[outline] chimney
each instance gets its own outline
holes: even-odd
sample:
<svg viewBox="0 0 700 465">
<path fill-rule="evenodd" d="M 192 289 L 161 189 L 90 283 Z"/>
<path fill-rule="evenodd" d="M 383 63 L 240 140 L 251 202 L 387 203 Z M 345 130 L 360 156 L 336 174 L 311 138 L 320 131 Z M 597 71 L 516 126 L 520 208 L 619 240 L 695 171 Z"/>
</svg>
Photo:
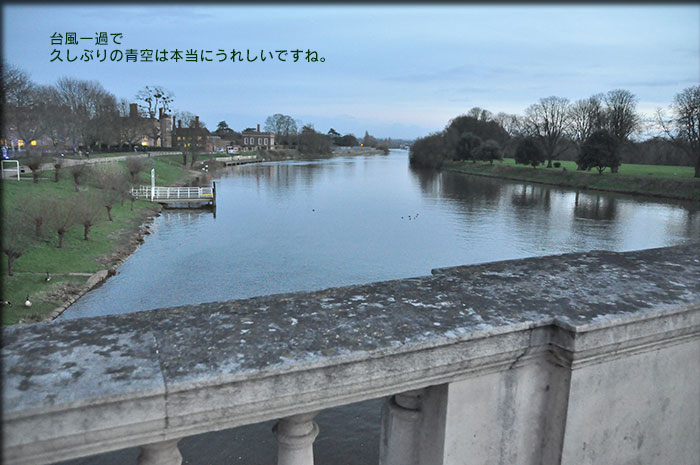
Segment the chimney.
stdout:
<svg viewBox="0 0 700 465">
<path fill-rule="evenodd" d="M 257 132 L 260 132 L 260 125 L 258 122 L 257 127 Z"/>
<path fill-rule="evenodd" d="M 179 129 L 183 128 L 182 127 L 182 123 L 181 119 L 179 119 L 177 120 L 178 128 Z"/>
<path fill-rule="evenodd" d="M 129 112 L 129 116 L 133 118 L 137 117 L 138 115 L 138 105 L 135 103 L 131 103 L 129 106 L 130 111 Z"/>
<path fill-rule="evenodd" d="M 195 128 L 199 128 L 199 117 L 197 116 L 195 116 Z"/>
</svg>

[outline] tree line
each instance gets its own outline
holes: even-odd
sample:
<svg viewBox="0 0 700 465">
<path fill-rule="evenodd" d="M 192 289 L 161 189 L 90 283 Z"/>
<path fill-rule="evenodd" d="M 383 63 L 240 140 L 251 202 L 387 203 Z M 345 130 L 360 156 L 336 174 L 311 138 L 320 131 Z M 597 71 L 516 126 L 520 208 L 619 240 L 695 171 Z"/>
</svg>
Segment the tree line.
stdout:
<svg viewBox="0 0 700 465">
<path fill-rule="evenodd" d="M 326 155 L 331 153 L 335 147 L 357 147 L 362 146 L 376 148 L 387 153 L 389 148 L 395 146 L 390 139 L 379 139 L 371 135 L 366 131 L 361 143 L 353 133 L 343 135 L 331 127 L 326 134 L 316 131 L 313 124 L 302 125 L 300 120 L 296 120 L 291 116 L 278 113 L 268 117 L 265 121 L 264 130 L 275 134 L 276 142 L 281 145 L 296 149 L 303 154 L 311 154 Z"/>
<path fill-rule="evenodd" d="M 119 99 L 96 81 L 79 79 L 71 77 L 61 77 L 53 85 L 40 85 L 32 81 L 28 74 L 15 66 L 5 63 L 2 68 L 3 138 L 7 140 L 10 133 L 25 142 L 24 148 L 31 151 L 30 141 L 38 141 L 43 138 L 48 138 L 55 149 L 61 147 L 68 141 L 73 151 L 83 150 L 102 151 L 130 149 L 142 142 L 145 136 L 156 142 L 161 136 L 159 125 L 153 123 L 162 113 L 171 114 L 174 100 L 172 92 L 160 86 L 146 86 L 136 93 L 137 119 L 133 114 L 129 101 L 123 98 Z M 173 117 L 184 121 L 186 127 L 192 127 L 195 118 L 190 112 L 175 110 Z"/>
<path fill-rule="evenodd" d="M 554 160 L 574 160 L 581 171 L 596 168 L 601 173 L 607 168 L 616 173 L 621 163 L 669 164 L 694 166 L 696 178 L 700 176 L 700 86 L 692 86 L 678 93 L 670 107 L 670 117 L 659 109 L 653 122 L 660 134 L 641 141 L 630 139 L 644 128 L 643 120 L 636 110 L 637 97 L 626 89 L 617 89 L 573 102 L 565 98 L 553 96 L 543 98 L 528 107 L 522 115 L 502 113 L 495 114 L 477 107 L 451 120 L 443 130 L 416 140 L 411 149 L 410 161 L 413 166 L 439 168 L 447 160 L 491 161 L 502 159 L 504 155 L 515 158 L 515 162 L 535 167 L 546 162 L 548 168 L 552 168 Z"/>
<path fill-rule="evenodd" d="M 96 81 L 78 79 L 71 77 L 62 77 L 51 85 L 39 85 L 32 81 L 28 74 L 15 66 L 4 63 L 2 69 L 3 137 L 6 141 L 10 135 L 25 141 L 24 148 L 31 152 L 32 148 L 30 141 L 48 139 L 55 149 L 62 148 L 67 141 L 73 151 L 129 151 L 136 146 L 141 146 L 144 136 L 148 138 L 152 146 L 157 146 L 161 136 L 161 128 L 157 121 L 165 114 L 182 123 L 184 128 L 206 128 L 206 124 L 188 111 L 174 110 L 174 93 L 160 86 L 146 86 L 135 94 L 137 115 L 127 99 L 119 99 Z M 377 139 L 366 132 L 362 142 L 353 134 L 341 134 L 332 127 L 326 134 L 316 131 L 313 124 L 303 124 L 290 116 L 277 113 L 268 117 L 265 122 L 265 130 L 275 133 L 278 144 L 290 146 L 306 154 L 330 154 L 335 146 L 365 146 L 388 150 L 392 145 L 391 139 Z M 240 144 L 242 134 L 231 129 L 225 121 L 220 121 L 213 134 Z M 202 148 L 184 144 L 185 150 L 195 151 Z M 243 132 L 256 130 L 247 127 Z"/>
</svg>

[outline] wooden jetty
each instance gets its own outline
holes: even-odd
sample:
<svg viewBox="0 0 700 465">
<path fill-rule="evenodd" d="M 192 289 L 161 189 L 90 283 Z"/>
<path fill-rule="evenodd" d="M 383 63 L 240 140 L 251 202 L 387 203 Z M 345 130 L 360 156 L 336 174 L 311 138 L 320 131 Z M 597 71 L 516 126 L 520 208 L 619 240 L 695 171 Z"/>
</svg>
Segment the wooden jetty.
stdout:
<svg viewBox="0 0 700 465">
<path fill-rule="evenodd" d="M 215 183 L 210 187 L 173 187 L 151 186 L 144 186 L 132 187 L 131 194 L 138 199 L 148 200 L 159 203 L 169 208 L 198 208 L 215 207 L 216 203 L 216 185 Z"/>
<path fill-rule="evenodd" d="M 237 156 L 221 157 L 214 158 L 215 161 L 223 163 L 227 166 L 234 166 L 244 164 L 255 163 L 259 163 L 264 161 L 256 155 L 235 155 Z"/>
</svg>

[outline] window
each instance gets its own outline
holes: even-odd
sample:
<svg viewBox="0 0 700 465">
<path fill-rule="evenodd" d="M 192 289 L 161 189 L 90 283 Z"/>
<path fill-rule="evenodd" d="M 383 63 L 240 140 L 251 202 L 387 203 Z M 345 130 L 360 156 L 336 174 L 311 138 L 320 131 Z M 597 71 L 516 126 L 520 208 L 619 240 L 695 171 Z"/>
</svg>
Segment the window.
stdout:
<svg viewBox="0 0 700 465">
<path fill-rule="evenodd" d="M 258 145 L 262 145 L 262 138 L 258 137 Z"/>
<path fill-rule="evenodd" d="M 268 145 L 268 138 L 265 138 L 264 140 L 264 144 L 267 145 Z"/>
<path fill-rule="evenodd" d="M 248 138 L 246 137 L 244 137 L 244 144 L 248 144 Z"/>
</svg>

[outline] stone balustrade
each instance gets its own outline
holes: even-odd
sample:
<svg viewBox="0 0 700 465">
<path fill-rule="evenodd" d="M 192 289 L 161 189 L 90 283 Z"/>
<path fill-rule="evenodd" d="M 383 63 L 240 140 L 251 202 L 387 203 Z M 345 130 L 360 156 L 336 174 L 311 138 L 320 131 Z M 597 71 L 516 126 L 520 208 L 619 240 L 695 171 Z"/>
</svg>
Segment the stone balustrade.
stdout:
<svg viewBox="0 0 700 465">
<path fill-rule="evenodd" d="M 9 465 L 44 464 L 140 445 L 139 465 L 174 465 L 182 462 L 177 443 L 183 437 L 275 419 L 279 465 L 312 465 L 313 442 L 319 430 L 312 418 L 319 410 L 384 396 L 380 450 L 381 465 L 524 464 L 695 464 L 700 456 L 700 250 L 696 244 L 624 253 L 598 252 L 562 255 L 435 270 L 432 276 L 143 312 L 3 328 L 2 346 L 3 394 L 2 462 Z"/>
</svg>

